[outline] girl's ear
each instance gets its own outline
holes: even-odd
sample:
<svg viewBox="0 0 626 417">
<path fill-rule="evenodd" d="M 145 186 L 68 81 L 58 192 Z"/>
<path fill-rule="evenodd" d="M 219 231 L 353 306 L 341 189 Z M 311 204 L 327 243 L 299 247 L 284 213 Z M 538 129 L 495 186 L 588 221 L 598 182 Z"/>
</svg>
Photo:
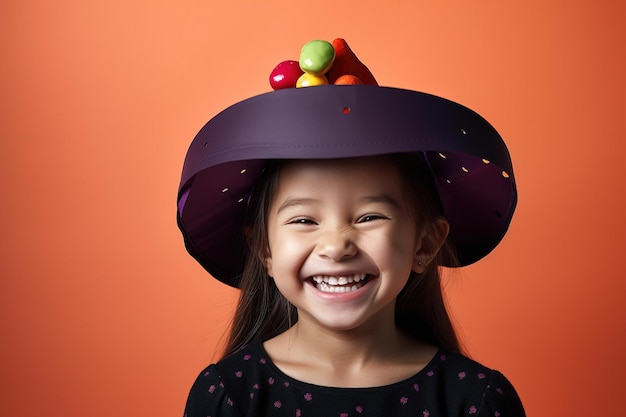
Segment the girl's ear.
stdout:
<svg viewBox="0 0 626 417">
<path fill-rule="evenodd" d="M 272 258 L 270 254 L 268 253 L 262 261 L 265 266 L 267 275 L 270 277 L 273 277 L 273 271 Z"/>
<path fill-rule="evenodd" d="M 417 249 L 413 261 L 413 271 L 417 273 L 423 273 L 427 266 L 437 255 L 442 246 L 446 240 L 449 233 L 450 226 L 448 221 L 442 217 L 438 217 L 434 222 L 429 225 L 426 225 L 419 238 L 417 244 Z"/>
</svg>

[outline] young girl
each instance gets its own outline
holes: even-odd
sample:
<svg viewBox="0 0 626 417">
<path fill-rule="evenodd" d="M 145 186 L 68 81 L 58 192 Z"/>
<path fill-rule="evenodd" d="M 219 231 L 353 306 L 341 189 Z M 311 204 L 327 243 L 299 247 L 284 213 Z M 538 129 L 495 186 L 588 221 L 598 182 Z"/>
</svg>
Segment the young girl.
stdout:
<svg viewBox="0 0 626 417">
<path fill-rule="evenodd" d="M 514 389 L 503 375 L 464 357 L 443 301 L 439 268 L 469 265 L 488 254 L 503 239 L 516 205 L 516 189 L 509 154 L 500 136 L 481 116 L 456 103 L 419 92 L 370 85 L 328 86 L 289 88 L 244 100 L 214 117 L 196 136 L 187 154 L 179 193 L 178 220 L 188 251 L 217 279 L 242 290 L 224 357 L 201 373 L 191 390 L 185 412 L 186 417 L 257 416 L 334 417 L 373 416 L 524 416 L 524 410 Z"/>
</svg>

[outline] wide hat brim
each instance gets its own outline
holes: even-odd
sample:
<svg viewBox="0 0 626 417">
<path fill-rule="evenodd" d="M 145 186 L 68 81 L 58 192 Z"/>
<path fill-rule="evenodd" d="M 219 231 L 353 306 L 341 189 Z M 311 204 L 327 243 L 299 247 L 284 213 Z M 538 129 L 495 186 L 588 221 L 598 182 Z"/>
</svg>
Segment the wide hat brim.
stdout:
<svg viewBox="0 0 626 417">
<path fill-rule="evenodd" d="M 190 146 L 185 160 L 178 195 L 178 223 L 188 251 L 213 277 L 237 288 L 247 250 L 242 228 L 249 195 L 268 159 L 330 159 L 412 152 L 422 152 L 432 170 L 446 217 L 450 223 L 450 239 L 456 249 L 460 265 L 469 265 L 491 252 L 502 239 L 509 226 L 517 201 L 517 195 L 511 159 L 505 144 L 496 130 L 481 116 L 460 104 L 425 93 L 393 88 L 359 85 L 344 86 L 324 86 L 274 91 L 244 100 L 224 110 L 209 121 L 197 134 Z"/>
</svg>

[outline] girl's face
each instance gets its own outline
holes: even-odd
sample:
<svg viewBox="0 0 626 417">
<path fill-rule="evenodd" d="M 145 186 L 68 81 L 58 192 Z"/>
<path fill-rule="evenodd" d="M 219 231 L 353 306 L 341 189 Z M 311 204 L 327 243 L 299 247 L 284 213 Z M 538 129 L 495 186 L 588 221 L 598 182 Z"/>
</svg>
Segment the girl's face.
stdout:
<svg viewBox="0 0 626 417">
<path fill-rule="evenodd" d="M 281 169 L 275 196 L 270 207 L 267 221 L 270 256 L 265 260 L 269 275 L 273 277 L 279 290 L 298 310 L 298 322 L 313 322 L 327 329 L 340 330 L 356 329 L 381 318 L 387 326 L 393 323 L 396 298 L 408 280 L 411 270 L 422 273 L 421 229 L 398 171 L 387 158 L 374 157 L 337 160 L 310 160 L 290 162 Z"/>
</svg>

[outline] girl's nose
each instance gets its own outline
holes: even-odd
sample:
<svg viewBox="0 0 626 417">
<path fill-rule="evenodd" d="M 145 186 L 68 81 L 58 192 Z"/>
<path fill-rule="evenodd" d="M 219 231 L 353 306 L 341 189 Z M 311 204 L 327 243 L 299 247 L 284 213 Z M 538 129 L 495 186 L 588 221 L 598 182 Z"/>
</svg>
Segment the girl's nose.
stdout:
<svg viewBox="0 0 626 417">
<path fill-rule="evenodd" d="M 350 233 L 337 231 L 329 231 L 320 236 L 316 248 L 316 252 L 320 257 L 335 261 L 340 261 L 355 256 L 357 253 L 357 247 L 351 238 Z"/>
</svg>

